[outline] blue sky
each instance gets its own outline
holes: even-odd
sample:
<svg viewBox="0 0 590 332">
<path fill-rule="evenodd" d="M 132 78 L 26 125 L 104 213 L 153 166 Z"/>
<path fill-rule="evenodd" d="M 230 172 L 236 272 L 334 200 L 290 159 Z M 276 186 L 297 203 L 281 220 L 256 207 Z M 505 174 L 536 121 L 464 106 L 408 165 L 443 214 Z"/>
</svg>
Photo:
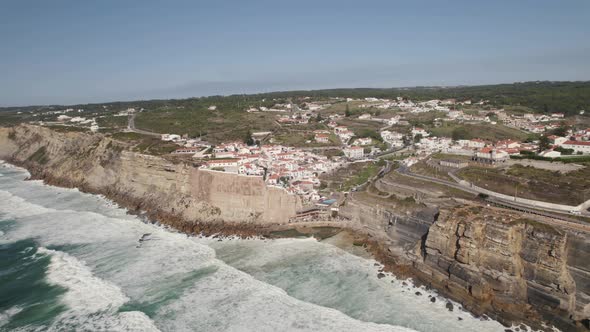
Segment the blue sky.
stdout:
<svg viewBox="0 0 590 332">
<path fill-rule="evenodd" d="M 481 84 L 536 80 L 590 80 L 590 0 L 451 1 L 345 1 L 280 1 L 156 1 L 142 0 L 62 1 L 0 1 L 0 105 L 62 104 L 160 98 L 175 98 L 219 94 L 345 87 L 393 87 L 423 85 Z"/>
</svg>

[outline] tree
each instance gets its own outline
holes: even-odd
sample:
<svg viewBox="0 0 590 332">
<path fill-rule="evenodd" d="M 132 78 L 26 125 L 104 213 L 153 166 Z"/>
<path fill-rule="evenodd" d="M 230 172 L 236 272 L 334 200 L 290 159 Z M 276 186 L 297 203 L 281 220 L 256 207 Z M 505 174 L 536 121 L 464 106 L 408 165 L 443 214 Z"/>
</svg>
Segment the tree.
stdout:
<svg viewBox="0 0 590 332">
<path fill-rule="evenodd" d="M 351 113 L 350 108 L 348 103 L 346 104 L 345 117 L 350 117 L 351 115 Z"/>
<path fill-rule="evenodd" d="M 252 139 L 252 134 L 250 129 L 249 128 L 245 136 L 244 137 L 244 143 L 250 146 L 255 144 L 255 142 L 253 138 Z"/>
<path fill-rule="evenodd" d="M 562 123 L 561 126 L 555 129 L 551 132 L 552 134 L 557 136 L 561 136 L 563 137 L 567 135 L 568 128 L 567 125 L 566 125 Z"/>
<path fill-rule="evenodd" d="M 423 137 L 421 134 L 417 134 L 416 136 L 415 134 L 414 141 L 415 143 L 419 143 Z"/>
<path fill-rule="evenodd" d="M 469 137 L 469 133 L 465 127 L 458 127 L 452 130 L 452 139 L 456 141 L 459 140 L 463 139 L 467 139 Z"/>
<path fill-rule="evenodd" d="M 548 149 L 550 145 L 550 142 L 548 137 L 544 135 L 540 137 L 539 142 L 538 152 L 544 151 Z"/>
</svg>

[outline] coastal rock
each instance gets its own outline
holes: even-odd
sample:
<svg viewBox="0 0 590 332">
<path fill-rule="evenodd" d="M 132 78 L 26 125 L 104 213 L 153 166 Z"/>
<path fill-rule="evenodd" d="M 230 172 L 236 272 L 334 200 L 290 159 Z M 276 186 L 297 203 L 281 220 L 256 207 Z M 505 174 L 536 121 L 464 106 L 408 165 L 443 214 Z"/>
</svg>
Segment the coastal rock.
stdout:
<svg viewBox="0 0 590 332">
<path fill-rule="evenodd" d="M 460 303 L 476 315 L 487 314 L 507 324 L 525 322 L 542 330 L 543 321 L 565 330 L 588 330 L 590 309 L 590 235 L 584 231 L 576 231 L 540 221 L 538 217 L 524 216 L 518 212 L 467 204 L 455 204 L 439 209 L 424 205 L 408 208 L 380 198 L 369 197 L 360 193 L 352 193 L 339 208 L 341 217 L 347 220 L 346 225 L 356 238 L 355 243 L 371 251 L 385 272 L 392 272 L 401 277 L 412 277 L 416 284 L 434 288 L 442 295 Z M 134 212 L 145 211 L 146 219 L 159 221 L 188 234 L 256 236 L 266 235 L 265 228 L 279 224 L 295 227 L 287 222 L 303 204 L 299 198 L 279 188 L 267 187 L 260 178 L 199 170 L 193 165 L 130 151 L 128 146 L 105 135 L 74 132 L 57 132 L 40 126 L 22 125 L 12 128 L 0 128 L 0 157 L 27 168 L 33 178 L 64 187 L 77 187 L 84 191 L 102 194 Z"/>
</svg>

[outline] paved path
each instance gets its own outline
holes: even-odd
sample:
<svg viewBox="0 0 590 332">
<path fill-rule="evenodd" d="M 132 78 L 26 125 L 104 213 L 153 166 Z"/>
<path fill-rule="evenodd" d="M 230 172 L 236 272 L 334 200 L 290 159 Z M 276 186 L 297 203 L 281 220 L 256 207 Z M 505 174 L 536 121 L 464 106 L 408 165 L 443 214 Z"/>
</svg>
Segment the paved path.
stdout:
<svg viewBox="0 0 590 332">
<path fill-rule="evenodd" d="M 495 197 L 490 197 L 486 200 L 493 204 L 520 211 L 524 212 L 548 217 L 578 224 L 586 224 L 585 222 L 574 218 L 571 218 L 563 214 L 558 214 L 554 211 L 549 209 L 545 209 L 538 206 L 533 206 L 520 202 L 509 201 Z M 407 167 L 402 166 L 396 170 L 399 174 L 423 180 L 440 184 L 458 189 L 476 195 L 480 193 L 479 191 L 474 188 L 462 186 L 462 185 L 448 181 L 417 174 L 411 173 Z"/>
<path fill-rule="evenodd" d="M 132 114 L 128 116 L 128 128 L 127 128 L 129 131 L 134 132 L 145 135 L 161 137 L 161 134 L 143 130 L 135 128 L 135 118 L 136 114 Z"/>
</svg>

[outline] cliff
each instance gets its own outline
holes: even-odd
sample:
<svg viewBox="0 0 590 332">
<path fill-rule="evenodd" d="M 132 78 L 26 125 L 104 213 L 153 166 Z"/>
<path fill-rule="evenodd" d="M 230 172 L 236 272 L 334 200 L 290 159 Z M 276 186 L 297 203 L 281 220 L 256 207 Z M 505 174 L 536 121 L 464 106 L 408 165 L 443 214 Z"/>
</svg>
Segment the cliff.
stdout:
<svg viewBox="0 0 590 332">
<path fill-rule="evenodd" d="M 590 262 L 587 258 L 590 250 L 590 233 L 583 231 L 546 223 L 538 217 L 524 216 L 520 213 L 482 206 L 458 204 L 454 207 L 442 209 L 438 215 L 427 209 L 417 209 L 404 211 L 399 208 L 392 209 L 384 202 L 378 205 L 361 195 L 353 195 L 341 209 L 341 214 L 363 225 L 362 229 L 376 242 L 376 256 L 388 258 L 393 269 L 415 279 L 464 304 L 467 309 L 477 314 L 485 314 L 506 323 L 526 322 L 534 327 L 544 329 L 543 322 L 556 326 L 565 331 L 587 331 L 590 314 Z"/>
<path fill-rule="evenodd" d="M 398 275 L 409 276 L 464 304 L 466 308 L 477 314 L 486 314 L 508 324 L 523 322 L 538 328 L 543 328 L 542 322 L 553 324 L 566 331 L 587 331 L 590 316 L 590 237 L 588 225 L 572 228 L 554 221 L 497 208 L 453 202 L 442 208 L 417 203 L 411 199 L 399 199 L 378 191 L 352 193 L 340 208 L 341 216 L 350 220 L 342 225 L 356 234 L 358 242 L 365 242 L 382 262 Z M 41 127 L 24 125 L 13 128 L 0 128 L 0 157 L 30 169 L 32 176 L 60 186 L 77 187 L 89 192 L 102 194 L 136 211 L 146 211 L 149 216 L 186 232 L 254 234 L 267 227 L 286 223 L 302 205 L 300 199 L 280 189 L 266 186 L 261 178 L 198 170 L 190 164 L 172 162 L 164 158 L 131 152 L 126 144 L 102 135 L 72 132 L 60 133 Z"/>
<path fill-rule="evenodd" d="M 146 155 L 130 151 L 124 142 L 119 142 L 103 135 L 77 132 L 56 132 L 43 127 L 23 125 L 12 129 L 0 128 L 0 158 L 4 158 L 29 169 L 33 177 L 42 179 L 51 184 L 80 188 L 88 192 L 104 194 L 135 210 L 148 212 L 153 218 L 164 218 L 182 227 L 199 224 L 209 224 L 232 223 L 261 225 L 287 222 L 302 205 L 299 197 L 288 193 L 281 188 L 267 187 L 261 177 L 250 177 L 213 171 L 200 170 L 187 163 L 175 163 L 161 157 Z"/>
</svg>

